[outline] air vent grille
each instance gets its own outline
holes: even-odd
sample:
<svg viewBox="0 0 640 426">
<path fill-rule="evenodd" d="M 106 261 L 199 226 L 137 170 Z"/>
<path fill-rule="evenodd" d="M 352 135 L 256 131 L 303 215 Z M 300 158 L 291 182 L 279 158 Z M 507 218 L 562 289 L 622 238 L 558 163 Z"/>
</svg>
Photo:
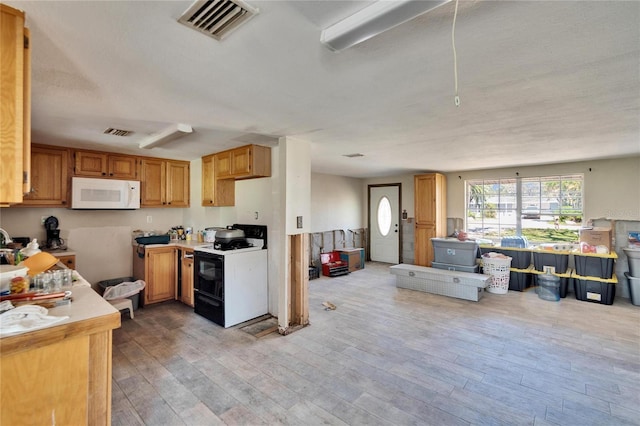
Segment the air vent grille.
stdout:
<svg viewBox="0 0 640 426">
<path fill-rule="evenodd" d="M 112 128 L 108 128 L 102 133 L 116 136 L 120 136 L 122 137 L 127 136 L 133 133 L 133 131 L 124 130 L 120 129 Z"/>
<path fill-rule="evenodd" d="M 178 20 L 178 22 L 216 39 L 220 40 L 240 25 L 258 13 L 258 9 L 254 8 L 239 0 L 199 0 L 192 4 L 189 8 Z"/>
</svg>

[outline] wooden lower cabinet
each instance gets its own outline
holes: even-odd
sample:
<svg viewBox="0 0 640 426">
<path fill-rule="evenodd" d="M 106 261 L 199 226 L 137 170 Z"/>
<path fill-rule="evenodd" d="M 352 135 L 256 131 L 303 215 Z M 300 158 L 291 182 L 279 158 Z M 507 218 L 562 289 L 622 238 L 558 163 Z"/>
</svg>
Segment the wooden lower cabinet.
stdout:
<svg viewBox="0 0 640 426">
<path fill-rule="evenodd" d="M 69 255 L 67 256 L 58 256 L 58 258 L 59 262 L 63 263 L 67 268 L 75 270 L 76 268 L 75 255 Z"/>
<path fill-rule="evenodd" d="M 70 306 L 49 309 L 53 316 L 68 315 L 71 320 L 61 324 L 0 339 L 0 425 L 100 425 L 107 426 L 111 424 L 112 346 L 112 329 L 120 327 L 120 313 L 94 292 L 90 287 L 74 289 L 74 303 Z"/>
<path fill-rule="evenodd" d="M 145 281 L 146 285 L 144 292 L 144 304 L 149 304 L 176 299 L 177 267 L 177 249 L 173 246 L 168 247 L 150 248 L 145 249 L 134 247 L 133 252 L 134 259 L 133 266 L 133 275 L 136 280 L 141 279 Z M 143 252 L 143 257 L 139 257 L 139 250 Z"/>
<path fill-rule="evenodd" d="M 182 249 L 181 253 L 181 294 L 180 298 L 181 302 L 193 307 L 194 305 L 194 267 L 193 250 Z"/>
<path fill-rule="evenodd" d="M 416 224 L 414 233 L 414 257 L 415 257 L 414 261 L 415 265 L 427 266 L 431 266 L 434 256 L 433 248 L 431 238 L 436 237 L 436 231 L 434 226 Z"/>
</svg>

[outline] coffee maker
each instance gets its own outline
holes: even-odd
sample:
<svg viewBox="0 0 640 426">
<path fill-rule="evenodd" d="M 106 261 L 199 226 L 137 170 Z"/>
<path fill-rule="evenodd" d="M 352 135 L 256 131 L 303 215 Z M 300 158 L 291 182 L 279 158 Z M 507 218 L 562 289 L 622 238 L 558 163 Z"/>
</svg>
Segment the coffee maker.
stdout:
<svg viewBox="0 0 640 426">
<path fill-rule="evenodd" d="M 64 240 L 60 238 L 60 231 L 58 228 L 58 222 L 57 218 L 51 216 L 46 219 L 44 224 L 46 231 L 46 248 L 51 250 L 62 249 L 66 249 L 64 244 Z"/>
</svg>

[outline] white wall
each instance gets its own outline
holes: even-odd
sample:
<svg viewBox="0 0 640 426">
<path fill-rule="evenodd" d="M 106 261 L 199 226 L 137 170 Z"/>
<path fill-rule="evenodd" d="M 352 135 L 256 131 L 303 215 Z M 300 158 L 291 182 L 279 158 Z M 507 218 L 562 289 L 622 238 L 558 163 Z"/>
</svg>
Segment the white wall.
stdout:
<svg viewBox="0 0 640 426">
<path fill-rule="evenodd" d="M 354 229 L 366 227 L 366 222 L 362 221 L 366 214 L 366 209 L 363 215 L 363 197 L 362 190 L 363 180 L 361 179 L 321 174 L 311 174 L 311 233 L 342 229 Z"/>
<path fill-rule="evenodd" d="M 13 237 L 25 237 L 36 238 L 44 246 L 46 233 L 41 221 L 42 217 L 55 216 L 59 222 L 60 234 L 69 248 L 76 253 L 76 268 L 91 284 L 106 279 L 132 275 L 132 231 L 139 229 L 166 232 L 170 227 L 182 224 L 184 209 L 173 209 L 168 208 L 108 211 L 85 211 L 62 208 L 1 208 L 0 213 L 0 226 Z M 147 216 L 151 216 L 152 223 L 147 223 Z"/>
</svg>

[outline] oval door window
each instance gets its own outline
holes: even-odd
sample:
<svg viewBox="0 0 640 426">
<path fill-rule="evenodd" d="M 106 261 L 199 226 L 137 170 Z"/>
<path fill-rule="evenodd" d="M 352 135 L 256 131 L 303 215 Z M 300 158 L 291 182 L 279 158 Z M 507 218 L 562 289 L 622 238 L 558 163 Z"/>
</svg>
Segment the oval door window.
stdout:
<svg viewBox="0 0 640 426">
<path fill-rule="evenodd" d="M 387 236 L 391 229 L 391 206 L 389 200 L 385 195 L 380 200 L 378 204 L 377 213 L 377 217 L 378 227 L 379 231 L 382 236 Z"/>
</svg>

